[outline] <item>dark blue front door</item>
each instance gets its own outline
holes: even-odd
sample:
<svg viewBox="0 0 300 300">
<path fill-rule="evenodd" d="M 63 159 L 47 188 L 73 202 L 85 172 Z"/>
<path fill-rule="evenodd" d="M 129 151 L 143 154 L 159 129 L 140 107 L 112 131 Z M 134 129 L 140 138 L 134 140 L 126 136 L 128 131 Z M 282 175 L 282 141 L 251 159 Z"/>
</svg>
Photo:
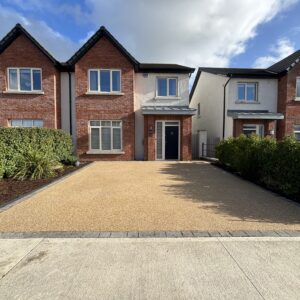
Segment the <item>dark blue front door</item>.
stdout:
<svg viewBox="0 0 300 300">
<path fill-rule="evenodd" d="M 165 129 L 165 159 L 178 159 L 178 145 L 178 139 L 179 127 L 177 126 L 166 126 Z"/>
</svg>

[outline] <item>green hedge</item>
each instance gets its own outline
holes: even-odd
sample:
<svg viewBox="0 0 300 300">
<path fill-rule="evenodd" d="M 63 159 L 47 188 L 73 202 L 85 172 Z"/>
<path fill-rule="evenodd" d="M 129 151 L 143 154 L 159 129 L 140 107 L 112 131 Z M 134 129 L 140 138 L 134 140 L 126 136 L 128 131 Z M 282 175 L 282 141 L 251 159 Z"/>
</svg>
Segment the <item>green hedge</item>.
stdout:
<svg viewBox="0 0 300 300">
<path fill-rule="evenodd" d="M 293 196 L 299 199 L 300 195 L 300 143 L 290 136 L 281 141 L 277 141 L 271 138 L 260 138 L 254 135 L 249 138 L 243 135 L 237 138 L 230 138 L 220 142 L 216 149 L 216 155 L 220 163 L 234 171 L 239 173 L 246 178 L 261 183 L 274 190 L 280 191 L 289 196 Z"/>
<path fill-rule="evenodd" d="M 0 178 L 5 177 L 14 177 L 18 171 L 17 168 L 20 164 L 21 161 L 27 159 L 29 153 L 35 152 L 40 153 L 49 158 L 52 162 L 54 160 L 66 164 L 74 162 L 72 139 L 71 139 L 70 135 L 61 130 L 41 128 L 0 128 Z"/>
</svg>

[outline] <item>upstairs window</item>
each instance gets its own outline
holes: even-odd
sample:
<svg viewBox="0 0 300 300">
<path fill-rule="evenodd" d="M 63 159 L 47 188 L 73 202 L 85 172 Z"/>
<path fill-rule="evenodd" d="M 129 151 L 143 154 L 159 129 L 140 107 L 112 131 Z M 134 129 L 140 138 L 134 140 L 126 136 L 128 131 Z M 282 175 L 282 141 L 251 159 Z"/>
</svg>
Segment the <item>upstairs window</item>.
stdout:
<svg viewBox="0 0 300 300">
<path fill-rule="evenodd" d="M 296 99 L 299 100 L 300 100 L 300 77 L 298 77 L 296 81 Z"/>
<path fill-rule="evenodd" d="M 119 70 L 97 69 L 93 69 L 89 70 L 89 90 L 90 92 L 107 93 L 120 93 L 121 91 L 121 71 Z"/>
<path fill-rule="evenodd" d="M 157 89 L 156 93 L 158 97 L 177 97 L 177 93 L 178 87 L 177 78 L 164 78 L 161 77 L 157 78 Z"/>
<path fill-rule="evenodd" d="M 238 101 L 245 102 L 256 102 L 257 100 L 257 83 L 238 83 Z"/>
<path fill-rule="evenodd" d="M 42 84 L 41 69 L 33 68 L 8 68 L 8 91 L 27 92 L 35 92 L 33 91 L 41 92 L 42 90 Z"/>
</svg>

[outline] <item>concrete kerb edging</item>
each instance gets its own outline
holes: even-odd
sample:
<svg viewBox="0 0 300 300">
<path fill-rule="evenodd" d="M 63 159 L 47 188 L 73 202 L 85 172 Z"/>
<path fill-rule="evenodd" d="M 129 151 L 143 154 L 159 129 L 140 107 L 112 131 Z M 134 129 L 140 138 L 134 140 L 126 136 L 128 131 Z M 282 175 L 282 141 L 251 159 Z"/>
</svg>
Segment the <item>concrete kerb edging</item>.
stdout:
<svg viewBox="0 0 300 300">
<path fill-rule="evenodd" d="M 217 238 L 221 237 L 232 238 L 240 237 L 259 238 L 274 237 L 279 238 L 288 237 L 300 237 L 300 230 L 292 231 L 277 230 L 275 231 L 244 231 L 241 230 L 237 231 L 60 231 L 38 232 L 0 232 L 0 239 L 15 239 L 38 238 L 194 238 L 192 237 L 199 238 Z"/>
<path fill-rule="evenodd" d="M 48 188 L 57 184 L 70 177 L 91 166 L 94 162 L 91 162 L 86 165 L 81 167 L 74 171 L 56 179 L 51 182 L 33 190 L 18 197 L 2 205 L 0 205 L 0 213 L 7 210 L 12 207 L 37 194 Z"/>
</svg>

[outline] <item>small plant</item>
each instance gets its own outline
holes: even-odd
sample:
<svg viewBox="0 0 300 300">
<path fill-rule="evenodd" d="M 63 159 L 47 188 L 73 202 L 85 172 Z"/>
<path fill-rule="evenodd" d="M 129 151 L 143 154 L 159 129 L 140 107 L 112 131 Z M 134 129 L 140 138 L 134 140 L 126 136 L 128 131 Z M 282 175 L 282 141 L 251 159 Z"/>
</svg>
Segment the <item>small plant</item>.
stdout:
<svg viewBox="0 0 300 300">
<path fill-rule="evenodd" d="M 15 174 L 13 178 L 20 180 L 28 179 L 33 180 L 44 178 L 52 177 L 56 175 L 57 171 L 62 170 L 63 166 L 55 157 L 50 155 L 47 153 L 43 153 L 34 149 L 31 149 L 27 152 L 22 154 L 17 161 Z"/>
</svg>

